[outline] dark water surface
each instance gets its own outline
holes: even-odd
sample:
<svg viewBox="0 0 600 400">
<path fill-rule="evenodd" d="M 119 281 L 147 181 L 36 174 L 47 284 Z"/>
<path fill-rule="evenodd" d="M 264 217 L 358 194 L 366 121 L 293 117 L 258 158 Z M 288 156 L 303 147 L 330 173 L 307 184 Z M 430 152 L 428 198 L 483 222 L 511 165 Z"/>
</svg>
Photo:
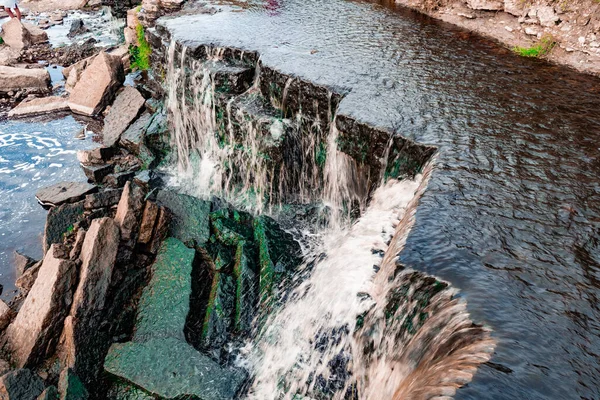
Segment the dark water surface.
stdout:
<svg viewBox="0 0 600 400">
<path fill-rule="evenodd" d="M 47 212 L 36 202 L 35 194 L 40 188 L 64 181 L 84 181 L 85 177 L 76 159 L 76 150 L 90 147 L 90 140 L 75 139 L 76 134 L 80 132 L 82 125 L 70 116 L 51 121 L 35 120 L 7 121 L 0 119 L 0 282 L 4 287 L 2 298 L 9 299 L 14 296 L 14 251 L 18 250 L 37 259 L 42 256 L 42 237 Z"/>
<path fill-rule="evenodd" d="M 474 320 L 491 326 L 498 344 L 492 365 L 483 365 L 468 386 L 458 391 L 458 399 L 600 399 L 600 148 L 600 80 L 542 62 L 519 58 L 494 43 L 404 9 L 396 9 L 366 2 L 302 0 L 269 1 L 267 8 L 251 6 L 242 12 L 229 12 L 229 6 L 218 14 L 182 17 L 164 22 L 178 40 L 193 44 L 225 45 L 260 51 L 265 64 L 348 92 L 338 111 L 390 129 L 419 142 L 440 146 L 437 166 L 417 213 L 417 223 L 400 258 L 408 265 L 449 280 L 462 291 Z"/>
</svg>

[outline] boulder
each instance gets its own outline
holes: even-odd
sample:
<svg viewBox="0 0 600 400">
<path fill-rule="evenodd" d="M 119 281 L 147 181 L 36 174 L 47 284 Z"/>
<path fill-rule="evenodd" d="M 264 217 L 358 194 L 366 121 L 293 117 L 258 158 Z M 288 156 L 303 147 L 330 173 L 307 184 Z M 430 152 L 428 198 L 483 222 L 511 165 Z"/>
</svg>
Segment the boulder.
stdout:
<svg viewBox="0 0 600 400">
<path fill-rule="evenodd" d="M 77 152 L 77 157 L 80 162 L 85 165 L 96 164 L 103 164 L 110 160 L 115 154 L 116 149 L 112 148 L 103 147 L 99 147 L 94 149 L 88 150 L 81 150 Z"/>
<path fill-rule="evenodd" d="M 31 268 L 35 264 L 38 262 L 38 261 L 17 251 L 16 250 L 14 254 L 15 266 L 16 276 L 19 277 L 27 270 Z"/>
<path fill-rule="evenodd" d="M 53 113 L 57 113 L 69 111 L 67 99 L 56 96 L 49 96 L 51 97 L 39 98 L 35 98 L 30 100 L 26 100 L 22 102 L 16 107 L 9 112 L 8 116 L 12 118 L 19 117 L 25 117 Z"/>
<path fill-rule="evenodd" d="M 52 244 L 62 243 L 66 234 L 73 230 L 75 224 L 83 219 L 84 207 L 84 202 L 80 201 L 72 204 L 68 203 L 57 207 L 53 207 L 48 213 L 45 226 L 43 245 L 44 252 L 48 250 Z"/>
<path fill-rule="evenodd" d="M 504 9 L 504 0 L 467 0 L 467 5 L 472 9 L 478 10 L 493 11 L 500 11 Z"/>
<path fill-rule="evenodd" d="M 36 364 L 52 353 L 72 299 L 72 289 L 74 285 L 77 266 L 74 262 L 65 259 L 65 249 L 58 245 L 52 245 L 47 253 L 39 270 L 38 277 L 23 303 L 19 312 L 14 320 L 7 328 L 5 334 L 5 349 L 11 353 L 13 363 L 20 368 Z M 44 388 L 42 387 L 39 392 L 34 398 L 38 396 Z"/>
<path fill-rule="evenodd" d="M 523 2 L 519 0 L 504 0 L 504 11 L 515 16 L 520 17 L 524 15 L 525 13 L 524 6 L 524 2 Z"/>
<path fill-rule="evenodd" d="M 21 292 L 27 294 L 31 289 L 37 278 L 40 268 L 42 264 L 42 261 L 39 261 L 29 268 L 20 276 L 16 279 L 15 286 L 21 290 Z"/>
<path fill-rule="evenodd" d="M 121 173 L 110 174 L 105 178 L 103 182 L 107 187 L 114 188 L 121 188 L 125 186 L 127 182 L 130 182 L 134 177 L 137 171 L 126 171 Z"/>
<path fill-rule="evenodd" d="M 152 119 L 152 115 L 148 112 L 144 112 L 122 135 L 120 139 L 120 144 L 132 153 L 138 155 L 140 154 L 141 148 L 144 144 L 144 139 L 146 128 L 150 124 Z"/>
<path fill-rule="evenodd" d="M 78 260 L 81 253 L 81 249 L 82 249 L 86 234 L 86 232 L 84 229 L 80 228 L 77 232 L 76 236 L 75 241 L 72 246 L 69 256 L 70 259 L 74 261 Z"/>
<path fill-rule="evenodd" d="M 2 37 L 5 43 L 10 47 L 16 49 L 22 49 L 30 46 L 34 43 L 31 34 L 27 28 L 20 21 L 14 18 L 7 22 L 2 25 Z"/>
<path fill-rule="evenodd" d="M 114 172 L 115 167 L 113 164 L 95 165 L 86 165 L 82 164 L 81 167 L 84 173 L 90 182 L 98 184 L 102 183 L 105 177 Z"/>
<path fill-rule="evenodd" d="M 560 20 L 559 16 L 555 13 L 554 7 L 550 6 L 535 6 L 530 9 L 528 14 L 530 17 L 538 19 L 540 24 L 545 27 L 551 27 L 555 26 Z"/>
<path fill-rule="evenodd" d="M 39 190 L 36 194 L 36 198 L 40 204 L 46 207 L 52 207 L 67 203 L 72 203 L 80 201 L 88 194 L 97 190 L 97 186 L 82 182 L 61 182 L 56 184 Z"/>
<path fill-rule="evenodd" d="M 41 395 L 44 390 L 44 384 L 41 378 L 28 369 L 17 369 L 0 377 L 0 398 L 4 400 L 36 400 Z"/>
<path fill-rule="evenodd" d="M 42 29 L 38 26 L 26 22 L 22 22 L 23 26 L 26 28 L 30 35 L 32 43 L 35 44 L 46 43 L 49 39 L 47 33 Z"/>
<path fill-rule="evenodd" d="M 117 208 L 115 219 L 121 230 L 121 235 L 123 240 L 128 243 L 129 247 L 133 247 L 133 245 L 137 239 L 140 222 L 144 205 L 144 198 L 145 194 L 144 190 L 136 185 L 132 185 L 129 180 L 125 185 L 122 195 Z"/>
<path fill-rule="evenodd" d="M 25 90 L 29 93 L 34 94 L 45 94 L 50 92 L 50 75 L 45 69 L 37 68 L 29 69 L 4 66 L 0 66 L 0 93 L 6 94 L 10 92 L 21 90 Z"/>
<path fill-rule="evenodd" d="M 102 135 L 103 137 L 103 144 L 108 147 L 111 147 L 118 143 L 122 134 L 136 118 L 144 105 L 145 100 L 138 90 L 130 86 L 126 86 L 118 95 L 108 114 L 105 119 L 105 123 Z"/>
<path fill-rule="evenodd" d="M 0 330 L 3 331 L 8 325 L 11 321 L 14 316 L 14 313 L 8 305 L 4 301 L 0 300 Z M 0 374 L 4 374 L 6 372 L 3 366 L 4 360 L 0 360 Z"/>
<path fill-rule="evenodd" d="M 94 55 L 78 62 L 70 66 L 63 69 L 62 73 L 66 80 L 65 85 L 65 90 L 70 94 L 74 88 L 79 81 L 83 73 L 88 66 L 92 63 L 96 56 Z"/>
<path fill-rule="evenodd" d="M 118 204 L 122 195 L 122 189 L 110 189 L 104 191 L 92 194 L 86 196 L 84 203 L 84 209 L 94 209 L 107 207 L 111 207 Z"/>
<path fill-rule="evenodd" d="M 84 71 L 72 91 L 69 100 L 69 106 L 73 112 L 91 116 L 96 116 L 111 102 L 117 90 L 122 84 L 124 80 L 124 74 L 122 62 L 119 57 L 109 55 L 104 52 L 100 52 L 91 63 Z"/>
<path fill-rule="evenodd" d="M 67 37 L 72 38 L 76 37 L 89 31 L 85 26 L 83 20 L 79 18 L 72 21 L 70 29 L 68 35 L 67 33 Z"/>
<path fill-rule="evenodd" d="M 172 220 L 169 228 L 169 235 L 176 238 L 190 246 L 202 246 L 207 242 L 210 233 L 209 220 L 210 209 L 211 205 L 210 202 L 186 195 L 167 190 L 160 190 L 157 196 L 157 203 L 169 209 L 172 215 Z"/>
</svg>

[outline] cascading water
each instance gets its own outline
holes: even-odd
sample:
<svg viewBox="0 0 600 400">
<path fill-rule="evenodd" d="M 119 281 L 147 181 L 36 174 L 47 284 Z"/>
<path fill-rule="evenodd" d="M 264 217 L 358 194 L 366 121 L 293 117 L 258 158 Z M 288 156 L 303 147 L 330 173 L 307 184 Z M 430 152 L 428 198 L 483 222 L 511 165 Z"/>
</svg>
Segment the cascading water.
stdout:
<svg viewBox="0 0 600 400">
<path fill-rule="evenodd" d="M 256 329 L 240 353 L 239 364 L 249 369 L 251 376 L 247 397 L 253 399 L 295 399 L 299 398 L 336 399 L 419 399 L 452 396 L 456 388 L 469 381 L 478 365 L 488 360 L 494 347 L 488 330 L 471 322 L 464 303 L 455 298 L 455 292 L 447 283 L 397 264 L 397 259 L 412 225 L 417 203 L 427 184 L 432 162 L 414 180 L 383 179 L 391 139 L 385 152 L 379 187 L 369 192 L 369 183 L 353 158 L 338 150 L 339 134 L 330 95 L 326 132 L 317 116 L 308 117 L 299 109 L 291 118 L 285 107 L 292 78 L 287 80 L 277 109 L 265 109 L 260 87 L 260 60 L 256 65 L 254 84 L 238 96 L 226 99 L 216 86 L 215 70 L 225 58 L 225 49 L 204 48 L 205 60 L 187 58 L 186 50 L 171 42 L 167 74 L 168 100 L 173 146 L 176 150 L 178 173 L 176 181 L 184 190 L 198 196 L 218 195 L 256 213 L 271 212 L 284 203 L 306 204 L 319 203 L 326 205 L 327 227 L 310 227 L 319 239 L 304 248 L 305 264 L 285 291 L 284 302 L 256 321 Z"/>
</svg>

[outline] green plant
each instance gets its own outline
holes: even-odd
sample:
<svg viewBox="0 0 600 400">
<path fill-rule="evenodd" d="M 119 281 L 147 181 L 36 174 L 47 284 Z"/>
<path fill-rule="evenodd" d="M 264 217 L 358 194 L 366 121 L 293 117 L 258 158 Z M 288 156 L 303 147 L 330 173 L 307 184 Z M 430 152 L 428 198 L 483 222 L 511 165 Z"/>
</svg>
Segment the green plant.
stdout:
<svg viewBox="0 0 600 400">
<path fill-rule="evenodd" d="M 0 44 L 4 44 L 4 41 L 2 37 L 0 37 Z"/>
<path fill-rule="evenodd" d="M 524 57 L 541 57 L 549 53 L 553 49 L 556 44 L 556 42 L 553 36 L 549 34 L 544 34 L 541 38 L 537 44 L 533 46 L 529 47 L 521 47 L 517 46 L 513 48 L 513 51 L 520 55 Z"/>
<path fill-rule="evenodd" d="M 145 33 L 144 28 L 140 23 L 136 27 L 136 31 L 138 46 L 131 46 L 130 49 L 131 61 L 131 65 L 132 69 L 136 69 L 144 71 L 148 70 L 150 67 L 150 57 L 152 50 L 150 46 L 145 37 Z"/>
</svg>

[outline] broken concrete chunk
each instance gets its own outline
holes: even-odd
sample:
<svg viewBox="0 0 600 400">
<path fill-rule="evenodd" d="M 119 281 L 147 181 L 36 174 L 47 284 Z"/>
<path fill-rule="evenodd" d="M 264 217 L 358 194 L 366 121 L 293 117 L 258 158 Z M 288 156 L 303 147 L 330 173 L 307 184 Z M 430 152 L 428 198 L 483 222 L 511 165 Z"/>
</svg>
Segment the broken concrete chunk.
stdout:
<svg viewBox="0 0 600 400">
<path fill-rule="evenodd" d="M 56 343 L 72 298 L 72 290 L 75 280 L 76 266 L 74 262 L 61 258 L 66 254 L 63 247 L 56 245 L 52 245 L 46 254 L 36 280 L 14 321 L 8 327 L 5 334 L 6 350 L 11 352 L 13 362 L 18 367 L 33 365 L 42 360 L 53 351 L 52 345 Z M 36 397 L 42 392 L 42 388 Z"/>
<path fill-rule="evenodd" d="M 49 96 L 51 97 L 40 98 L 36 98 L 29 100 L 25 100 L 9 112 L 8 116 L 11 118 L 15 118 L 32 116 L 69 111 L 68 103 L 66 98 L 55 96 Z"/>
<path fill-rule="evenodd" d="M 44 384 L 41 378 L 28 369 L 19 369 L 9 372 L 1 377 L 0 378 L 0 398 L 4 400 L 36 400 L 43 391 L 44 389 Z"/>
<path fill-rule="evenodd" d="M 54 185 L 40 189 L 36 194 L 36 198 L 41 205 L 48 207 L 52 207 L 60 205 L 64 203 L 74 203 L 83 199 L 88 194 L 97 190 L 97 186 L 84 182 L 61 182 Z"/>
<path fill-rule="evenodd" d="M 124 75 L 123 66 L 120 58 L 101 52 L 82 73 L 81 77 L 73 89 L 69 99 L 69 106 L 73 112 L 91 116 L 98 115 L 112 100 L 117 90 L 122 84 L 124 80 Z"/>
<path fill-rule="evenodd" d="M 126 86 L 118 95 L 116 99 L 104 121 L 105 125 L 102 133 L 104 146 L 111 147 L 118 143 L 122 134 L 136 118 L 144 105 L 145 100 L 138 90 L 130 86 Z"/>
</svg>

